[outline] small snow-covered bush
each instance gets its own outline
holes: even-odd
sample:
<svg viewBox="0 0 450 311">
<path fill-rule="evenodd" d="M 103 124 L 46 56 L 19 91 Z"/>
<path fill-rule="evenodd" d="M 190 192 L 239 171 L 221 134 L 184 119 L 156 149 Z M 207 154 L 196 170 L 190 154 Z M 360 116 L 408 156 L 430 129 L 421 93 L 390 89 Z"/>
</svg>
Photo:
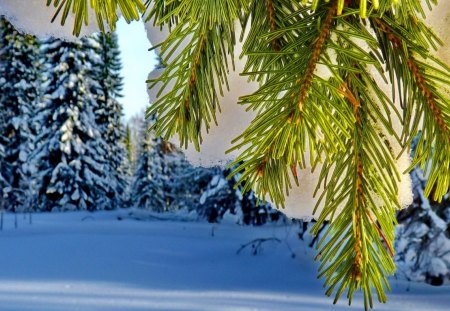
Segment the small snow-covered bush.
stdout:
<svg viewBox="0 0 450 311">
<path fill-rule="evenodd" d="M 440 285 L 450 283 L 450 216 L 450 202 L 447 194 L 444 198 L 443 202 L 439 203 L 431 201 L 424 196 L 424 188 L 427 178 L 419 168 L 415 168 L 411 174 L 413 182 L 414 202 L 410 207 L 399 213 L 398 218 L 400 225 L 397 229 L 397 238 L 395 246 L 396 250 L 397 274 L 401 277 L 405 277 L 410 280 L 429 283 L 433 285 Z"/>
</svg>

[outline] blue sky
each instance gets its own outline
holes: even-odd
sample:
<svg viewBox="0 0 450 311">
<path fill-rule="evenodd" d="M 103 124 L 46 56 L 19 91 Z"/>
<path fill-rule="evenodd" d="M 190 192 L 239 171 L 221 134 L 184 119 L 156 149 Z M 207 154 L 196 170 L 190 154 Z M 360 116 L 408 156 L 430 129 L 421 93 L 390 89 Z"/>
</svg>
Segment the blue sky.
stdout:
<svg viewBox="0 0 450 311">
<path fill-rule="evenodd" d="M 122 75 L 124 78 L 124 88 L 123 93 L 124 97 L 121 99 L 124 109 L 125 118 L 128 119 L 132 116 L 141 112 L 148 104 L 147 86 L 145 82 L 149 73 L 154 67 L 157 61 L 155 53 L 147 51 L 151 46 L 147 38 L 144 26 L 142 22 L 134 22 L 128 25 L 122 18 L 117 25 L 117 31 L 121 52 L 123 68 L 122 69 Z"/>
</svg>

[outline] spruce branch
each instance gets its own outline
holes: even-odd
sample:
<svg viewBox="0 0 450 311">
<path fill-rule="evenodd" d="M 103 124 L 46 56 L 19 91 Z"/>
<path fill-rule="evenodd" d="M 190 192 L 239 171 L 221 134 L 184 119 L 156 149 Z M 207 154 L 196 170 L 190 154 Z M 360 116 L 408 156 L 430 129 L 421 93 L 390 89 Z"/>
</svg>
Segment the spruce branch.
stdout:
<svg viewBox="0 0 450 311">
<path fill-rule="evenodd" d="M 276 13 L 274 5 L 273 0 L 266 0 L 265 2 L 267 10 L 268 16 L 268 20 L 270 27 L 270 31 L 274 32 L 277 28 L 275 16 Z M 279 41 L 277 38 L 273 38 L 271 41 L 272 50 L 276 52 L 279 52 L 281 48 L 280 45 Z"/>
<path fill-rule="evenodd" d="M 277 31 L 289 26 L 293 22 L 293 17 L 297 20 L 302 16 L 299 11 L 299 7 L 298 3 L 288 0 L 269 0 L 259 1 L 257 0 L 252 2 L 249 11 L 241 17 L 242 29 L 241 39 L 248 30 L 240 57 L 247 56 L 247 60 L 242 74 L 249 76 L 250 80 L 256 80 L 261 83 L 265 81 L 275 72 L 283 68 L 289 61 L 292 52 L 286 52 L 282 50 L 287 44 L 295 39 L 296 32 Z"/>
<path fill-rule="evenodd" d="M 70 12 L 74 14 L 74 24 L 73 33 L 75 36 L 79 36 L 83 25 L 87 25 L 89 21 L 89 7 L 95 12 L 97 23 L 101 31 L 105 33 L 105 23 L 109 26 L 110 30 L 114 32 L 116 23 L 118 20 L 117 9 L 119 9 L 127 22 L 140 19 L 140 14 L 144 12 L 145 7 L 141 0 L 89 0 L 89 6 L 88 4 L 88 0 L 47 0 L 46 6 L 52 5 L 57 9 L 52 19 L 53 23 L 61 12 L 61 25 L 64 25 Z"/>
<path fill-rule="evenodd" d="M 174 0 L 170 1 L 164 0 L 146 0 L 145 4 L 146 8 L 146 12 L 149 12 L 145 18 L 145 22 L 149 22 L 149 21 L 153 20 L 153 25 L 158 25 L 162 28 L 163 25 L 167 25 L 170 31 L 173 26 L 178 24 L 179 20 L 179 14 L 174 11 L 179 8 L 180 0 Z"/>
<path fill-rule="evenodd" d="M 345 7 L 349 6 L 353 2 L 359 2 L 359 14 L 362 18 L 366 18 L 371 12 L 375 11 L 384 12 L 386 8 L 391 6 L 397 4 L 398 0 L 361 0 L 357 1 L 347 0 L 337 0 L 337 15 L 341 15 Z M 312 10 L 316 10 L 322 2 L 321 0 L 302 0 L 302 2 L 305 6 L 309 2 Z M 331 0 L 325 0 L 323 2 L 327 3 Z"/>
<path fill-rule="evenodd" d="M 335 303 L 346 289 L 348 292 L 347 297 L 351 305 L 353 293 L 360 288 L 364 294 L 365 309 L 373 306 L 371 290 L 375 288 L 380 302 L 386 302 L 384 287 L 389 288 L 386 275 L 394 272 L 395 267 L 391 255 L 394 236 L 395 211 L 398 206 L 395 187 L 390 183 L 386 183 L 387 172 L 394 170 L 392 155 L 390 163 L 377 163 L 373 160 L 377 156 L 385 156 L 390 153 L 384 145 L 375 144 L 379 139 L 379 134 L 369 120 L 369 105 L 361 103 L 357 100 L 350 90 L 345 89 L 345 96 L 354 109 L 354 113 L 356 121 L 352 139 L 348 140 L 346 155 L 338 154 L 333 162 L 335 173 L 329 178 L 329 182 L 324 191 L 326 198 L 325 208 L 321 214 L 314 230 L 317 230 L 328 216 L 332 219 L 329 229 L 324 236 L 318 246 L 320 255 L 319 259 L 322 263 L 319 269 L 319 276 L 326 278 L 325 284 L 328 288 L 325 294 L 330 295 L 336 289 Z M 387 253 L 382 241 L 386 243 L 390 253 Z M 343 205 L 342 211 L 336 216 L 337 210 Z M 381 229 L 374 220 L 375 217 L 381 225 Z M 382 193 L 383 198 L 377 197 Z M 391 165 L 385 169 L 386 164 Z"/>
<path fill-rule="evenodd" d="M 181 146 L 187 147 L 191 141 L 198 150 L 202 141 L 202 129 L 209 130 L 211 121 L 216 123 L 216 112 L 220 111 L 219 100 L 219 95 L 223 96 L 224 88 L 228 89 L 227 75 L 230 69 L 229 62 L 231 58 L 232 71 L 234 68 L 234 59 L 235 31 L 234 22 L 238 17 L 242 7 L 239 0 L 217 0 L 199 1 L 181 0 L 178 6 L 186 8 L 183 14 L 178 16 L 178 23 L 172 30 L 169 36 L 161 45 L 161 56 L 167 65 L 163 72 L 158 78 L 148 81 L 150 89 L 159 86 L 158 99 L 147 111 L 148 116 L 155 114 L 159 115 L 156 129 L 157 135 L 165 134 L 166 139 L 178 133 Z M 165 94 L 161 95 L 164 90 L 169 84 L 173 85 L 172 89 Z M 162 20 L 168 20 L 177 10 L 168 13 Z M 182 50 L 176 58 L 171 57 L 177 49 Z M 156 16 L 154 12 L 158 7 L 154 6 L 149 16 Z"/>
<path fill-rule="evenodd" d="M 284 51 L 296 51 L 289 63 L 277 70 L 273 74 L 254 94 L 242 97 L 242 103 L 248 105 L 248 109 L 258 110 L 258 116 L 245 131 L 235 139 L 234 149 L 245 149 L 230 166 L 237 165 L 230 178 L 235 174 L 242 173 L 237 183 L 245 183 L 244 189 L 253 189 L 263 198 L 267 195 L 274 204 L 283 206 L 285 193 L 289 193 L 291 187 L 290 174 L 296 176 L 296 167 L 305 168 L 309 164 L 313 167 L 321 160 L 322 154 L 329 156 L 343 146 L 343 138 L 346 134 L 346 123 L 351 123 L 339 92 L 339 84 L 335 81 L 327 81 L 314 73 L 319 60 L 327 64 L 326 45 L 329 40 L 331 29 L 335 27 L 334 18 L 336 11 L 336 4 L 326 5 L 312 13 L 305 7 L 300 7 L 298 13 L 302 18 L 289 20 L 290 24 L 279 30 L 280 34 L 294 30 L 299 34 L 284 46 Z M 309 148 L 310 161 L 306 161 L 305 154 Z M 339 115 L 348 116 L 342 120 Z"/>
<path fill-rule="evenodd" d="M 325 40 L 329 37 L 331 24 L 334 16 L 337 10 L 332 6 L 328 10 L 328 12 L 322 26 L 320 33 L 312 47 L 312 54 L 309 60 L 307 67 L 300 89 L 300 94 L 297 102 L 298 108 L 302 113 L 304 103 L 310 89 L 313 76 L 315 70 L 320 57 L 324 46 Z"/>
<path fill-rule="evenodd" d="M 416 16 L 410 15 L 408 20 L 413 20 L 410 33 L 404 32 L 402 25 L 389 17 L 372 17 L 372 24 L 375 29 L 380 40 L 383 54 L 393 85 L 397 87 L 400 99 L 404 107 L 404 140 L 406 146 L 410 146 L 413 138 L 420 134 L 413 160 L 410 169 L 418 165 L 422 168 L 429 177 L 425 190 L 425 195 L 429 196 L 434 191 L 433 198 L 437 201 L 441 201 L 442 197 L 450 190 L 450 90 L 449 86 L 450 80 L 450 68 L 434 57 L 428 52 L 430 48 L 435 46 L 439 41 L 429 28 L 424 25 Z M 405 82 L 399 80 L 398 72 L 405 72 L 403 78 Z M 395 52 L 398 58 L 394 60 L 391 55 Z"/>
<path fill-rule="evenodd" d="M 385 133 L 393 133 L 392 123 L 381 107 L 395 110 L 393 104 L 377 85 L 369 68 L 376 65 L 374 55 L 362 49 L 355 43 L 362 38 L 367 38 L 366 44 L 370 45 L 373 39 L 369 35 L 363 36 L 364 28 L 355 17 L 349 16 L 342 23 L 348 27 L 336 32 L 336 39 L 334 43 L 341 51 L 336 60 L 339 74 L 342 78 L 340 93 L 352 109 L 355 122 L 350 130 L 351 138 L 347 139 L 344 151 L 336 153 L 331 160 L 324 164 L 318 187 L 323 183 L 324 189 L 317 203 L 316 208 L 325 200 L 325 206 L 312 232 L 316 234 L 325 220 L 330 219 L 330 226 L 318 245 L 320 265 L 319 276 L 325 278 L 326 294 L 330 295 L 335 292 L 335 304 L 346 289 L 348 301 L 351 305 L 354 291 L 363 290 L 365 308 L 373 307 L 373 298 L 372 289 L 374 289 L 380 302 L 386 302 L 385 288 L 389 289 L 387 278 L 396 269 L 392 259 L 394 234 L 395 211 L 400 208 L 397 195 L 398 191 L 397 184 L 399 177 L 394 160 L 396 156 L 384 138 Z M 354 31 L 361 27 L 359 32 Z"/>
</svg>

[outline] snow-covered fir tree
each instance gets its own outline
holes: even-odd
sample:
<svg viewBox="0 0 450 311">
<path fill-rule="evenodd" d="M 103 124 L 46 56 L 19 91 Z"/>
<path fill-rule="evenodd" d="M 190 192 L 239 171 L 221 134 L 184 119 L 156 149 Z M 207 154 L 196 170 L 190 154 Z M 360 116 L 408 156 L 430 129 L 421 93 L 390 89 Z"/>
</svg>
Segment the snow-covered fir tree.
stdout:
<svg viewBox="0 0 450 311">
<path fill-rule="evenodd" d="M 135 207 L 150 209 L 159 212 L 172 211 L 184 208 L 192 209 L 192 205 L 196 204 L 199 199 L 195 200 L 195 189 L 198 185 L 193 177 L 195 169 L 187 162 L 182 152 L 172 144 L 158 137 L 155 137 L 153 133 L 147 131 L 148 122 L 142 122 L 139 137 L 141 144 L 138 154 L 134 179 L 131 189 L 131 197 L 132 203 Z"/>
<path fill-rule="evenodd" d="M 133 146 L 131 129 L 128 123 L 126 126 L 125 134 L 126 133 L 124 142 L 127 153 L 126 152 L 129 165 L 129 169 L 132 170 L 133 170 L 134 166 L 133 151 Z"/>
<path fill-rule="evenodd" d="M 210 173 L 212 177 L 202 192 L 199 202 L 199 214 L 204 216 L 210 222 L 218 222 L 223 216 L 225 212 L 229 211 L 234 214 L 239 210 L 239 200 L 242 196 L 239 190 L 234 190 L 232 185 L 227 181 L 223 171 L 220 167 L 215 168 L 211 168 Z"/>
<path fill-rule="evenodd" d="M 171 175 L 168 180 L 170 192 L 167 193 L 170 195 L 170 210 L 184 209 L 191 211 L 196 211 L 201 216 L 207 216 L 204 212 L 204 207 L 199 204 L 203 192 L 204 192 L 214 175 L 215 170 L 210 168 L 200 167 L 194 167 L 185 159 L 185 155 L 178 149 L 174 148 L 174 152 L 169 159 L 169 164 Z"/>
<path fill-rule="evenodd" d="M 142 145 L 142 140 L 144 134 L 142 130 L 146 127 L 145 126 L 144 122 L 147 122 L 143 116 L 145 116 L 145 109 L 142 109 L 141 112 L 134 115 L 128 120 L 127 125 L 130 131 L 130 135 L 128 139 L 130 140 L 129 146 L 131 146 L 130 150 L 131 152 L 129 156 L 131 160 L 131 168 L 133 173 L 135 172 L 137 167 L 137 163 L 140 153 Z"/>
<path fill-rule="evenodd" d="M 0 183 L 4 200 L 4 208 L 13 211 L 18 211 L 27 208 L 29 192 L 29 170 L 28 157 L 32 147 L 32 134 L 29 127 L 29 123 L 33 108 L 39 99 L 39 46 L 36 38 L 19 32 L 5 19 L 0 16 L 0 139 L 2 146 L 3 155 L 1 161 Z"/>
<path fill-rule="evenodd" d="M 271 209 L 270 205 L 259 202 L 253 192 L 241 193 L 241 187 L 234 189 L 237 176 L 227 180 L 230 170 L 217 167 L 208 168 L 192 166 L 186 159 L 182 151 L 172 144 L 154 136 L 153 132 L 146 131 L 151 121 L 145 122 L 133 122 L 140 123 L 141 128 L 137 136 L 142 145 L 138 149 L 138 154 L 135 174 L 132 186 L 131 199 L 134 206 L 153 210 L 158 212 L 173 211 L 184 209 L 191 211 L 195 210 L 201 217 L 206 219 L 210 222 L 219 222 L 227 212 L 236 215 L 236 220 L 243 224 L 261 225 L 270 220 L 278 220 L 280 213 Z"/>
<path fill-rule="evenodd" d="M 123 114 L 122 107 L 118 100 L 122 96 L 123 80 L 120 73 L 122 67 L 121 62 L 117 36 L 115 33 L 107 34 L 99 33 L 87 38 L 82 39 L 84 51 L 88 54 L 91 65 L 87 72 L 89 79 L 90 91 L 95 101 L 94 112 L 97 125 L 101 135 L 105 140 L 108 147 L 106 157 L 106 169 L 109 175 L 109 187 L 108 194 L 112 199 L 112 203 L 114 207 L 122 206 L 126 200 L 126 194 L 129 182 L 130 168 L 125 143 L 126 133 L 124 125 L 122 121 Z"/>
<path fill-rule="evenodd" d="M 132 203 L 132 205 L 140 208 L 151 209 L 157 211 L 164 211 L 166 205 L 167 205 L 163 187 L 163 178 L 165 177 L 163 173 L 163 159 L 157 144 L 157 140 L 150 133 L 145 131 L 145 126 L 141 130 L 141 145 L 139 149 L 139 156 L 137 160 L 135 173 L 130 195 Z"/>
<path fill-rule="evenodd" d="M 397 229 L 396 252 L 397 274 L 410 280 L 430 283 L 434 285 L 441 285 L 450 282 L 450 207 L 449 194 L 446 195 L 441 203 L 430 200 L 424 194 L 427 177 L 421 169 L 415 168 L 411 173 L 413 184 L 414 201 L 412 205 L 399 213 L 398 218 L 400 225 Z"/>
<path fill-rule="evenodd" d="M 258 200 L 252 191 L 242 193 L 242 186 L 235 188 L 236 182 L 238 175 L 234 175 L 231 179 L 226 177 L 231 173 L 231 169 L 224 169 L 218 167 L 210 169 L 212 176 L 207 185 L 203 190 L 199 202 L 199 213 L 207 218 L 209 222 L 218 222 L 228 212 L 237 215 L 237 221 L 243 224 L 250 225 L 261 225 L 271 220 L 278 220 L 280 215 L 279 211 L 272 210 L 270 205 Z"/>
<path fill-rule="evenodd" d="M 45 94 L 42 102 L 38 105 L 33 120 L 34 126 L 40 130 L 35 140 L 36 148 L 32 158 L 36 167 L 36 181 L 37 205 L 39 209 L 48 211 L 57 210 L 90 210 L 111 208 L 110 197 L 107 197 L 109 186 L 109 176 L 105 168 L 107 164 L 105 159 L 108 151 L 105 140 L 101 136 L 97 126 L 94 113 L 95 101 L 91 93 L 87 71 L 91 67 L 89 55 L 82 47 L 81 42 L 66 42 L 54 39 L 50 39 L 42 43 L 41 50 L 45 67 L 44 82 Z"/>
</svg>

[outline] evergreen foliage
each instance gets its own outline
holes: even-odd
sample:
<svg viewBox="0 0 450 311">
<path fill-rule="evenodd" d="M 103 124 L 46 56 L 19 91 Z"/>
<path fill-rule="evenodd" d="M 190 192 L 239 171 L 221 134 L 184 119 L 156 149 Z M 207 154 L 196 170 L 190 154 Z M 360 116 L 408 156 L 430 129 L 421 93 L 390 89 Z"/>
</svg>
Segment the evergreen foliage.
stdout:
<svg viewBox="0 0 450 311">
<path fill-rule="evenodd" d="M 432 198 L 428 199 L 425 195 L 424 190 L 426 187 L 428 177 L 420 167 L 415 167 L 411 173 L 413 183 L 414 203 L 408 208 L 399 212 L 397 217 L 400 225 L 397 229 L 396 252 L 396 261 L 399 275 L 404 276 L 409 280 L 425 282 L 435 285 L 447 284 L 450 280 L 450 209 L 449 194 L 445 195 L 442 202 L 436 202 Z M 419 138 L 418 136 L 413 142 L 413 147 L 414 151 Z"/>
<path fill-rule="evenodd" d="M 185 158 L 185 156 L 182 151 L 172 144 L 168 144 L 165 148 L 169 147 L 170 153 L 165 158 L 168 173 L 169 173 L 166 183 L 164 186 L 167 189 L 166 194 L 168 198 L 167 202 L 168 202 L 167 210 L 172 211 L 183 209 L 190 211 L 199 211 L 199 199 L 206 186 L 207 181 L 212 175 L 208 168 L 198 168 L 191 165 Z"/>
<path fill-rule="evenodd" d="M 133 155 L 133 146 L 130 126 L 127 123 L 125 131 L 126 134 L 124 142 L 126 149 L 127 153 L 126 153 L 128 161 L 129 164 L 130 162 L 130 169 L 134 168 L 133 167 L 134 162 Z"/>
<path fill-rule="evenodd" d="M 226 179 L 231 169 L 224 169 L 217 167 L 208 169 L 210 174 L 208 184 L 201 189 L 201 194 L 199 198 L 198 207 L 199 214 L 205 216 L 209 222 L 219 222 L 223 217 L 227 213 L 238 215 L 239 222 L 246 225 L 262 225 L 271 220 L 275 221 L 279 220 L 280 216 L 279 212 L 271 210 L 271 206 L 258 201 L 253 191 L 242 193 L 241 187 L 235 188 L 237 178 Z"/>
<path fill-rule="evenodd" d="M 109 184 L 108 196 L 113 199 L 111 200 L 113 208 L 123 205 L 126 200 L 126 194 L 128 186 L 129 164 L 124 143 L 126 133 L 122 120 L 123 113 L 122 106 L 118 100 L 121 96 L 121 92 L 123 87 L 122 77 L 120 75 L 121 66 L 120 53 L 116 34 L 106 34 L 100 33 L 90 37 L 82 38 L 82 45 L 85 52 L 89 57 L 90 66 L 87 72 L 87 77 L 89 80 L 89 88 L 95 102 L 93 109 L 97 126 L 101 136 L 106 141 L 107 153 L 105 158 Z"/>
<path fill-rule="evenodd" d="M 93 112 L 96 103 L 91 93 L 87 71 L 90 67 L 89 56 L 82 48 L 81 42 L 70 43 L 54 39 L 50 39 L 42 44 L 42 54 L 44 59 L 45 69 L 44 85 L 45 93 L 42 103 L 37 106 L 33 122 L 40 131 L 35 140 L 36 147 L 32 159 L 36 164 L 37 202 L 38 209 L 47 211 L 80 209 L 85 210 L 103 209 L 111 206 L 108 195 L 109 183 L 106 166 L 106 158 L 107 150 L 106 143 L 100 135 Z"/>
<path fill-rule="evenodd" d="M 32 149 L 32 132 L 29 126 L 29 120 L 32 115 L 32 111 L 39 99 L 39 49 L 37 39 L 28 35 L 19 33 L 6 19 L 0 17 L 0 109 L 1 113 L 0 122 L 0 142 L 3 154 L 1 160 L 0 184 L 5 201 L 4 206 L 7 210 L 16 211 L 26 208 L 30 176 L 28 156 Z"/>
<path fill-rule="evenodd" d="M 267 221 L 271 213 L 270 205 L 259 202 L 252 191 L 242 194 L 240 188 L 234 189 L 236 179 L 226 180 L 230 170 L 217 167 L 208 168 L 202 167 L 194 167 L 187 162 L 182 152 L 172 144 L 167 142 L 160 138 L 154 137 L 154 133 L 145 131 L 145 122 L 140 134 L 141 145 L 137 162 L 137 166 L 132 187 L 131 200 L 136 207 L 148 209 L 158 212 L 171 212 L 183 209 L 196 212 L 201 218 L 205 218 L 210 222 L 219 222 L 226 213 L 234 214 L 242 224 L 251 225 L 261 225 Z"/>
<path fill-rule="evenodd" d="M 204 216 L 210 222 L 219 222 L 219 221 L 228 210 L 235 215 L 239 207 L 237 205 L 239 201 L 240 191 L 233 189 L 233 185 L 230 186 L 230 183 L 226 179 L 223 172 L 219 167 L 215 169 L 211 169 L 211 175 L 208 183 L 200 197 L 198 210 L 200 211 L 200 215 Z"/>
<path fill-rule="evenodd" d="M 152 153 L 152 137 L 148 134 L 144 135 L 141 140 L 141 144 L 139 156 L 137 160 L 136 169 L 130 195 L 133 204 L 140 208 L 153 209 L 162 209 L 165 205 L 165 198 L 164 194 L 154 178 L 158 177 L 151 174 L 155 172 L 156 174 L 161 173 L 161 169 L 160 160 L 156 159 Z"/>
<path fill-rule="evenodd" d="M 51 22 L 55 21 L 59 13 L 61 13 L 61 23 L 63 26 L 70 12 L 75 13 L 75 23 L 73 33 L 78 36 L 80 33 L 83 23 L 87 23 L 89 18 L 89 6 L 96 11 L 96 20 L 99 27 L 103 33 L 105 30 L 105 25 L 114 31 L 116 22 L 118 21 L 117 9 L 120 9 L 123 17 L 129 22 L 133 20 L 139 20 L 140 14 L 145 8 L 141 0 L 89 0 L 89 5 L 88 7 L 88 0 L 79 0 L 75 1 L 61 0 L 47 0 L 47 6 L 53 5 L 56 9 L 56 12 Z"/>
<path fill-rule="evenodd" d="M 184 206 L 183 196 L 187 191 L 186 187 L 181 186 L 182 182 L 179 178 L 184 171 L 183 168 L 188 166 L 183 154 L 178 151 L 173 145 L 156 136 L 151 132 L 146 131 L 146 123 L 142 123 L 145 127 L 141 129 L 140 140 L 142 142 L 137 161 L 136 170 L 130 196 L 133 203 L 136 207 L 150 209 L 159 212 L 179 209 Z"/>
<path fill-rule="evenodd" d="M 158 115 L 156 135 L 167 139 L 177 133 L 180 140 L 180 145 L 185 147 L 192 142 L 198 150 L 202 141 L 201 132 L 202 128 L 209 129 L 211 122 L 216 122 L 215 114 L 219 106 L 219 94 L 223 96 L 224 88 L 228 86 L 227 73 L 234 64 L 228 64 L 228 54 L 234 55 L 235 33 L 234 20 L 238 18 L 240 5 L 234 0 L 228 1 L 207 1 L 201 4 L 192 5 L 183 0 L 180 4 L 183 8 L 183 18 L 178 19 L 178 26 L 173 28 L 169 36 L 161 47 L 162 64 L 167 64 L 164 71 L 158 79 L 149 81 L 150 88 L 162 82 L 161 93 L 173 79 L 175 81 L 173 88 L 155 102 L 147 111 L 147 116 Z M 169 61 L 171 56 L 182 42 L 189 38 L 193 38 L 190 44 L 184 48 L 181 54 Z M 150 19 L 161 10 L 165 9 L 165 2 L 155 2 L 149 15 Z M 158 4 L 164 7 L 159 9 Z M 178 2 L 172 2 L 176 6 Z M 181 9 L 177 7 L 175 11 Z"/>
<path fill-rule="evenodd" d="M 400 225 L 397 230 L 396 251 L 396 262 L 398 267 L 397 274 L 410 280 L 429 283 L 433 285 L 438 285 L 447 284 L 450 280 L 450 206 L 448 200 L 448 194 L 442 203 L 438 203 L 432 200 L 427 199 L 424 193 L 427 178 L 423 175 L 423 171 L 416 167 L 411 174 L 414 181 L 414 202 L 409 208 L 404 210 L 399 213 L 398 218 Z"/>
</svg>

